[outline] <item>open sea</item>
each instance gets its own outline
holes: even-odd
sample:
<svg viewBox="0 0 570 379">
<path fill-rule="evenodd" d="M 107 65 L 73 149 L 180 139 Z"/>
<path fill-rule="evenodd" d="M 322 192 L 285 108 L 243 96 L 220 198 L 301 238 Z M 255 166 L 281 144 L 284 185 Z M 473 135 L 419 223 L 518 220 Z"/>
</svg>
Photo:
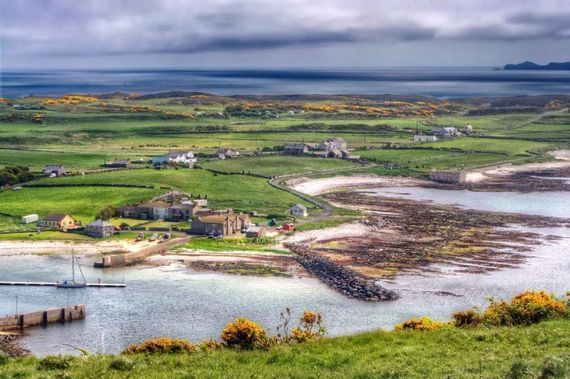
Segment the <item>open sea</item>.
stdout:
<svg viewBox="0 0 570 379">
<path fill-rule="evenodd" d="M 383 94 L 432 96 L 446 98 L 484 96 L 504 96 L 550 94 L 570 94 L 570 71 L 507 71 L 495 70 L 491 67 L 432 67 L 424 68 L 295 69 L 187 69 L 79 70 L 23 71 L 0 72 L 0 97 L 14 98 L 31 95 L 55 96 L 69 93 L 100 94 L 118 91 L 143 94 L 167 91 L 196 91 L 222 95 L 239 95 L 248 94 L 271 95 L 298 94 Z"/>
</svg>

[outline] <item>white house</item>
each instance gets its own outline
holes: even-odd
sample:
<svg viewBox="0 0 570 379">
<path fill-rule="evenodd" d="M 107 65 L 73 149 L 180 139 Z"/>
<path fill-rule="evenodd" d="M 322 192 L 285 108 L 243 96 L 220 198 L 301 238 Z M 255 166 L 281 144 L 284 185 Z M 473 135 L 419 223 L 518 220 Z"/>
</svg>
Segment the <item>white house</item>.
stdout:
<svg viewBox="0 0 570 379">
<path fill-rule="evenodd" d="M 152 164 L 157 165 L 169 164 L 172 165 L 182 165 L 186 166 L 193 167 L 197 161 L 192 151 L 179 151 L 175 152 L 172 152 L 164 156 L 154 157 L 151 158 Z"/>
<path fill-rule="evenodd" d="M 414 142 L 433 142 L 437 141 L 437 136 L 429 134 L 415 134 L 413 138 Z"/>
<path fill-rule="evenodd" d="M 306 217 L 308 216 L 307 207 L 301 204 L 296 204 L 290 208 L 290 213 L 295 217 Z"/>
<path fill-rule="evenodd" d="M 439 136 L 445 138 L 449 138 L 455 136 L 457 136 L 458 132 L 456 128 L 452 127 L 437 127 L 432 129 L 432 133 L 437 136 Z"/>
</svg>

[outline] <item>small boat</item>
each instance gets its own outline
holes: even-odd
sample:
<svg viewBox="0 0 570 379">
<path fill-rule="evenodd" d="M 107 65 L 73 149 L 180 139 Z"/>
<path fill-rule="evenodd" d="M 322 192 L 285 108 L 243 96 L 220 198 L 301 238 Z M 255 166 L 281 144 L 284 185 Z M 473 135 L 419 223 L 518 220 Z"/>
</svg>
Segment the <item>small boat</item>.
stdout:
<svg viewBox="0 0 570 379">
<path fill-rule="evenodd" d="M 73 250 L 72 251 L 72 279 L 67 279 L 57 283 L 56 288 L 87 288 L 87 283 L 85 278 L 78 260 Z M 82 278 L 83 282 L 76 282 L 75 277 L 75 267 L 76 263 Z"/>
</svg>

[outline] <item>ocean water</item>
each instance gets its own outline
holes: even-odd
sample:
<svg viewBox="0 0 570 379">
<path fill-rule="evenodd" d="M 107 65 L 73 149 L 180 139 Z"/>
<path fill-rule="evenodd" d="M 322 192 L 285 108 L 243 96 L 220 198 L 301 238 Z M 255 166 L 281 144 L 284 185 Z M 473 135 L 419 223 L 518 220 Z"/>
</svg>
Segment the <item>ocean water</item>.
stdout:
<svg viewBox="0 0 570 379">
<path fill-rule="evenodd" d="M 197 273 L 179 266 L 154 267 L 142 265 L 101 271 L 91 267 L 96 257 L 82 257 L 81 262 L 88 280 L 126 281 L 126 289 L 87 289 L 67 290 L 45 287 L 0 287 L 0 314 L 14 314 L 17 299 L 20 313 L 48 307 L 82 303 L 87 305 L 87 319 L 69 324 L 27 329 L 24 344 L 37 354 L 48 354 L 62 352 L 74 352 L 73 346 L 86 348 L 94 352 L 118 352 L 129 344 L 152 337 L 169 336 L 197 341 L 207 338 L 217 338 L 226 323 L 241 316 L 255 320 L 273 332 L 279 321 L 279 312 L 288 306 L 297 315 L 305 309 L 321 311 L 330 335 L 341 335 L 382 328 L 391 329 L 395 324 L 411 317 L 424 315 L 441 320 L 448 320 L 452 312 L 485 305 L 488 296 L 504 298 L 528 289 L 541 289 L 563 293 L 569 290 L 568 274 L 570 270 L 570 228 L 552 228 L 548 229 L 527 229 L 545 235 L 556 235 L 562 238 L 532 248 L 525 263 L 520 267 L 482 274 L 467 274 L 458 272 L 452 267 L 440 267 L 442 274 L 437 276 L 403 276 L 390 283 L 380 283 L 396 290 L 402 295 L 398 301 L 379 303 L 368 303 L 346 298 L 313 278 L 279 278 L 247 277 L 210 273 Z M 15 255 L 0 257 L 0 280 L 59 280 L 69 275 L 70 261 L 66 256 L 37 256 Z M 513 192 L 502 198 L 489 196 L 485 193 L 472 193 L 467 197 L 449 193 L 456 203 L 467 206 L 475 203 L 474 197 L 480 196 L 476 206 L 480 209 L 513 209 L 509 202 L 516 203 L 517 211 L 557 216 L 556 209 L 543 199 L 550 197 L 548 193 L 536 194 L 532 201 L 537 204 L 525 208 L 518 204 L 531 204 Z M 570 205 L 570 193 L 562 193 L 559 201 Z M 439 190 L 427 190 L 432 192 L 431 200 L 443 199 Z M 397 193 L 410 189 L 394 188 L 390 192 Z M 452 293 L 457 296 L 446 296 L 442 292 Z M 535 211 L 541 203 L 543 211 Z M 421 195 L 430 200 L 428 192 Z"/>
<path fill-rule="evenodd" d="M 549 94 L 570 94 L 570 71 L 505 71 L 495 70 L 491 67 L 433 67 L 428 68 L 308 69 L 252 69 L 210 70 L 206 69 L 168 70 L 68 70 L 0 72 L 0 96 L 15 98 L 30 95 L 52 96 L 73 93 L 103 94 L 118 91 L 142 94 L 176 90 L 205 92 L 222 95 L 254 94 L 267 95 L 298 94 L 379 94 L 418 95 L 446 97 L 499 96 Z"/>
</svg>

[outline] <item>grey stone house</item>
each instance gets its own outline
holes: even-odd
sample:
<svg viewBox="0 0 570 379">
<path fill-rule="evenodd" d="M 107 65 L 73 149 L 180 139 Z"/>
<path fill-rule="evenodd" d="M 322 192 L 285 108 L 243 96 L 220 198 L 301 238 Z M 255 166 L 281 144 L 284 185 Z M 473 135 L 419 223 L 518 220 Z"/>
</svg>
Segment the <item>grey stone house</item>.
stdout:
<svg viewBox="0 0 570 379">
<path fill-rule="evenodd" d="M 309 150 L 308 149 L 307 145 L 303 143 L 287 143 L 286 145 L 285 143 L 283 150 L 285 154 L 294 155 L 300 155 L 307 154 Z"/>
<path fill-rule="evenodd" d="M 111 224 L 100 219 L 95 221 L 94 221 L 87 225 L 85 229 L 87 235 L 96 238 L 102 238 L 109 237 L 113 235 L 115 231 L 115 227 Z"/>
</svg>

